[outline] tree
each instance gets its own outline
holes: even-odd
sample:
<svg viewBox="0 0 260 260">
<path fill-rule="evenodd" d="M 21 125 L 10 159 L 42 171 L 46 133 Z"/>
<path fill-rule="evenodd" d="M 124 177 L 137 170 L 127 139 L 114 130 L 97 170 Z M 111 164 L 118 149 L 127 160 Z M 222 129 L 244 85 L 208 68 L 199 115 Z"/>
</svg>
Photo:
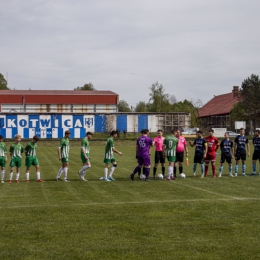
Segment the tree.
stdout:
<svg viewBox="0 0 260 260">
<path fill-rule="evenodd" d="M 147 112 L 148 108 L 147 110 L 147 105 L 144 101 L 140 101 L 139 104 L 138 102 L 135 108 L 135 112 Z"/>
<path fill-rule="evenodd" d="M 164 93 L 165 91 L 162 85 L 160 83 L 160 86 L 157 80 L 149 89 L 151 90 L 151 93 L 148 95 L 150 96 L 149 103 L 148 108 L 149 106 L 149 112 L 171 112 L 172 107 L 169 101 L 169 94 L 166 94 Z"/>
<path fill-rule="evenodd" d="M 9 90 L 9 88 L 7 86 L 7 82 L 3 75 L 0 73 L 0 89 L 3 90 Z"/>
<path fill-rule="evenodd" d="M 118 104 L 118 112 L 131 112 L 131 110 L 128 104 L 125 100 L 120 100 Z"/>
<path fill-rule="evenodd" d="M 93 90 L 91 91 L 96 90 L 94 87 L 94 86 L 91 82 L 86 84 L 82 87 L 79 87 L 79 86 L 76 88 L 73 89 L 79 91 L 86 90 Z"/>
<path fill-rule="evenodd" d="M 173 112 L 185 112 L 190 113 L 191 119 L 191 127 L 198 127 L 200 123 L 198 115 L 198 111 L 201 106 L 202 106 L 202 103 L 199 99 L 197 102 L 189 101 L 185 99 L 186 100 L 178 102 L 174 104 L 173 104 L 172 108 Z"/>
<path fill-rule="evenodd" d="M 238 102 L 240 103 L 236 103 L 230 113 L 230 124 L 231 126 L 235 126 L 235 121 L 247 121 L 249 120 L 248 115 L 245 110 L 244 105 L 242 102 Z"/>
<path fill-rule="evenodd" d="M 257 75 L 252 74 L 252 75 L 243 81 L 241 87 L 241 96 L 243 107 L 245 111 L 248 115 L 251 120 L 252 120 L 254 129 L 256 128 L 256 124 L 258 117 L 259 119 L 260 112 L 259 108 L 260 92 L 260 83 L 259 76 Z"/>
</svg>

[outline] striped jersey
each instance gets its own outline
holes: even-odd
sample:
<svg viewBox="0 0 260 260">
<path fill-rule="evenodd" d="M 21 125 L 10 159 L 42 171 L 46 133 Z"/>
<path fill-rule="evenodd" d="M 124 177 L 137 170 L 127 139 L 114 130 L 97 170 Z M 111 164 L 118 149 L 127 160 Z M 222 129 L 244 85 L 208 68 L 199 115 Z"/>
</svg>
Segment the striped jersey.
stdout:
<svg viewBox="0 0 260 260">
<path fill-rule="evenodd" d="M 59 149 L 60 147 L 61 153 L 61 157 L 64 158 L 69 158 L 69 139 L 67 138 L 62 138 L 60 142 Z"/>
<path fill-rule="evenodd" d="M 2 156 L 2 157 L 6 155 L 6 146 L 4 142 L 0 142 L 0 156 Z"/>
<path fill-rule="evenodd" d="M 176 155 L 176 148 L 178 143 L 178 139 L 175 136 L 171 135 L 169 136 L 167 136 L 164 140 L 164 144 L 166 147 L 166 156 L 168 157 L 172 157 Z"/>
<path fill-rule="evenodd" d="M 82 140 L 81 145 L 81 154 L 84 155 L 84 152 L 83 154 L 82 149 L 85 150 L 86 155 L 87 154 L 89 154 L 90 150 L 90 145 L 88 140 L 86 137 Z"/>
<path fill-rule="evenodd" d="M 10 154 L 11 154 L 11 158 L 18 157 L 22 158 L 22 153 L 24 152 L 24 148 L 22 144 L 18 143 L 19 144 L 13 143 L 15 144 L 12 144 L 9 150 Z"/>
<path fill-rule="evenodd" d="M 107 139 L 107 141 L 105 149 L 105 159 L 112 159 L 113 157 L 113 155 L 114 141 L 112 137 L 111 137 Z"/>
<path fill-rule="evenodd" d="M 26 154 L 26 156 L 36 156 L 36 154 L 37 144 L 32 142 L 28 143 L 24 150 L 25 150 Z"/>
</svg>

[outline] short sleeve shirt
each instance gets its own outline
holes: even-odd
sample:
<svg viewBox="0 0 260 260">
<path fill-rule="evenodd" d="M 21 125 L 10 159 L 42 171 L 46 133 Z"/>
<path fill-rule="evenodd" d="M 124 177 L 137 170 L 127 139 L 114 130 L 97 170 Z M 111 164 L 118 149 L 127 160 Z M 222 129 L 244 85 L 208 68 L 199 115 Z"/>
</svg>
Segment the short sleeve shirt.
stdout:
<svg viewBox="0 0 260 260">
<path fill-rule="evenodd" d="M 61 157 L 64 158 L 69 158 L 69 148 L 70 150 L 69 139 L 67 138 L 62 138 L 60 142 L 59 148 L 61 149 Z"/>
<path fill-rule="evenodd" d="M 248 138 L 245 136 L 238 135 L 235 139 L 235 141 L 234 141 L 237 145 L 237 149 L 236 151 L 238 152 L 242 152 L 243 154 L 246 150 L 246 144 L 248 144 Z"/>
<path fill-rule="evenodd" d="M 26 156 L 36 156 L 36 154 L 37 144 L 32 142 L 29 142 L 25 148 L 26 154 Z"/>
<path fill-rule="evenodd" d="M 195 153 L 199 154 L 203 154 L 205 150 L 205 145 L 207 145 L 207 141 L 203 138 L 196 138 L 194 142 L 195 148 Z"/>
<path fill-rule="evenodd" d="M 22 157 L 22 153 L 24 152 L 24 148 L 22 144 L 18 143 L 19 144 L 13 143 L 15 144 L 12 144 L 9 150 L 10 153 L 12 158 L 17 157 L 23 158 Z"/>
<path fill-rule="evenodd" d="M 142 136 L 138 138 L 136 144 L 138 148 L 137 152 L 137 156 L 149 156 L 150 145 L 151 147 L 153 142 L 152 139 L 146 136 Z"/>
<path fill-rule="evenodd" d="M 89 154 L 90 150 L 90 146 L 89 142 L 87 138 L 84 138 L 81 143 L 81 154 L 84 155 L 84 152 L 83 154 L 82 149 L 84 149 L 86 154 Z"/>
<path fill-rule="evenodd" d="M 187 144 L 186 140 L 183 136 L 179 136 L 178 140 L 178 144 L 176 150 L 177 153 L 183 153 L 185 149 L 186 144 Z"/>
</svg>

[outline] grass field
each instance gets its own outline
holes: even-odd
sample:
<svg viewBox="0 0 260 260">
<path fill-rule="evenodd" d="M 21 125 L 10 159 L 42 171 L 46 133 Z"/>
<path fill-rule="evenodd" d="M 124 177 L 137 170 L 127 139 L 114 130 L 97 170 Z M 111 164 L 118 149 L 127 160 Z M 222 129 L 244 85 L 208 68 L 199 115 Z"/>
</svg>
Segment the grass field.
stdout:
<svg viewBox="0 0 260 260">
<path fill-rule="evenodd" d="M 118 166 L 113 176 L 117 180 L 113 182 L 99 181 L 98 177 L 103 176 L 103 157 L 104 149 L 103 142 L 93 142 L 91 148 L 91 156 L 92 168 L 88 170 L 87 175 L 88 182 L 82 182 L 79 178 L 77 173 L 81 166 L 79 154 L 79 142 L 72 143 L 70 155 L 70 166 L 68 175 L 69 183 L 54 181 L 60 165 L 57 156 L 57 148 L 56 143 L 38 143 L 38 155 L 41 167 L 41 175 L 45 183 L 36 183 L 35 169 L 31 170 L 30 183 L 25 184 L 25 167 L 21 170 L 20 183 L 5 183 L 0 185 L 0 208 L 1 212 L 0 241 L 0 259 L 248 259 L 260 259 L 260 225 L 259 221 L 260 211 L 260 177 L 242 177 L 240 168 L 239 178 L 228 178 L 228 168 L 225 164 L 223 177 L 215 179 L 211 177 L 201 179 L 192 177 L 192 163 L 184 168 L 187 178 L 169 182 L 164 180 L 140 181 L 131 181 L 129 176 L 136 164 L 134 153 L 134 142 L 117 142 L 117 149 L 123 152 L 123 157 L 116 156 Z M 247 159 L 247 173 L 251 173 L 251 159 Z M 194 149 L 190 148 L 190 161 L 191 163 Z M 9 175 L 7 166 L 6 181 Z"/>
</svg>

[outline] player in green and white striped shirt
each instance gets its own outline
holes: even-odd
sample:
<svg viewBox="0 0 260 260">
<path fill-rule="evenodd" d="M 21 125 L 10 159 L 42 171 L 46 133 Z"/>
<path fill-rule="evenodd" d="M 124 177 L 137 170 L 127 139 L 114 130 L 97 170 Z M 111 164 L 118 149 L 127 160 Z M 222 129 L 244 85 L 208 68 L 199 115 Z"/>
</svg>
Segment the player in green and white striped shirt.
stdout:
<svg viewBox="0 0 260 260">
<path fill-rule="evenodd" d="M 32 140 L 33 141 L 29 142 L 25 148 L 25 152 L 26 156 L 25 164 L 27 168 L 26 169 L 26 183 L 30 182 L 29 181 L 29 170 L 32 164 L 34 167 L 35 165 L 36 171 L 37 182 L 43 182 L 40 177 L 40 169 L 38 159 L 36 155 L 37 143 L 39 141 L 39 137 L 36 135 L 35 135 Z"/>
<path fill-rule="evenodd" d="M 7 152 L 5 143 L 3 141 L 3 137 L 4 136 L 0 135 L 0 159 L 1 173 L 2 177 L 1 182 L 4 183 L 5 171 L 5 167 L 7 160 Z"/>
<path fill-rule="evenodd" d="M 117 135 L 117 131 L 112 131 L 110 135 L 110 138 L 107 139 L 107 144 L 106 142 L 104 161 L 105 165 L 104 174 L 104 180 L 107 181 L 112 181 L 116 180 L 112 177 L 112 175 L 117 165 L 116 161 L 113 155 L 113 151 L 114 152 L 120 155 L 121 157 L 122 153 L 116 150 L 114 146 L 114 139 L 115 139 Z M 107 178 L 109 165 L 111 162 L 113 165 L 111 169 L 108 177 Z"/>
<path fill-rule="evenodd" d="M 20 168 L 22 164 L 22 154 L 24 150 L 24 148 L 22 144 L 20 143 L 21 141 L 21 135 L 17 134 L 15 136 L 15 143 L 12 144 L 9 150 L 11 156 L 10 167 L 10 177 L 8 182 L 10 183 L 12 182 L 13 172 L 14 167 L 16 167 L 17 170 L 16 175 L 16 181 L 18 184 L 19 180 L 20 172 Z"/>
<path fill-rule="evenodd" d="M 83 165 L 83 167 L 79 171 L 78 173 L 82 181 L 88 181 L 85 179 L 86 171 L 87 169 L 91 167 L 90 159 L 89 155 L 90 151 L 90 147 L 89 140 L 91 140 L 93 135 L 91 132 L 87 132 L 86 135 L 86 137 L 82 140 L 81 145 L 81 158 Z"/>
<path fill-rule="evenodd" d="M 167 136 L 166 137 L 164 140 L 164 151 L 165 155 L 167 158 L 169 162 L 168 171 L 168 175 L 167 180 L 171 180 L 172 178 L 174 181 L 174 164 L 176 160 L 176 148 L 178 143 L 178 139 L 177 139 L 174 134 L 176 132 L 173 130 L 171 135 Z"/>
<path fill-rule="evenodd" d="M 58 148 L 58 152 L 59 160 L 61 160 L 62 164 L 61 168 L 60 168 L 56 177 L 56 180 L 59 181 L 60 179 L 61 174 L 64 172 L 64 177 L 63 181 L 68 182 L 67 177 L 68 170 L 69 164 L 69 147 L 70 149 L 69 142 L 69 138 L 71 133 L 68 129 L 66 132 L 65 130 L 65 134 L 64 138 L 61 139 L 60 144 Z"/>
</svg>

